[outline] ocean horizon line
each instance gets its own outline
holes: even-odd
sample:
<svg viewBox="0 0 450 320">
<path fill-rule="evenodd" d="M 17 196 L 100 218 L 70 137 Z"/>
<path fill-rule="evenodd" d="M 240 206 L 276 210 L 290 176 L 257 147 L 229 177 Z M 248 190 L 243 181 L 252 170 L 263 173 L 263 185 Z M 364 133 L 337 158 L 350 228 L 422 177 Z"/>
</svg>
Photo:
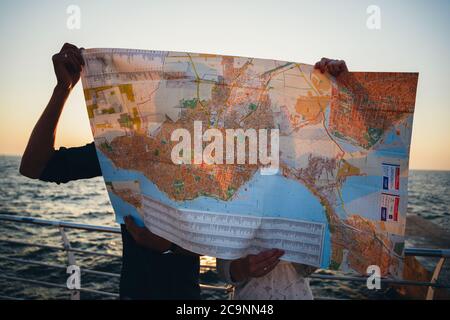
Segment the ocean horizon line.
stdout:
<svg viewBox="0 0 450 320">
<path fill-rule="evenodd" d="M 442 169 L 424 168 L 409 168 L 410 171 L 419 171 L 438 172 L 450 172 L 450 168 L 446 169 Z M 6 153 L 0 153 L 0 157 L 22 157 L 22 154 L 18 154 L 10 153 L 12 154 Z"/>
</svg>

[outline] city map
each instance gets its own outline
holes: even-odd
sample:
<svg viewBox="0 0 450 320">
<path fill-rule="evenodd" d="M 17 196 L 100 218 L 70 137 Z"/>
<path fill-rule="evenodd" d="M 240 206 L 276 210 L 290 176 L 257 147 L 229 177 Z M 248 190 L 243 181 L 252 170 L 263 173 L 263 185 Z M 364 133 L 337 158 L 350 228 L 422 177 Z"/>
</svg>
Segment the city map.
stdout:
<svg viewBox="0 0 450 320">
<path fill-rule="evenodd" d="M 195 53 L 117 49 L 89 49 L 82 52 L 85 62 L 82 78 L 87 110 L 104 179 L 118 223 L 123 223 L 123 216 L 132 215 L 152 232 L 196 253 L 227 259 L 234 259 L 269 248 L 279 248 L 285 251 L 283 260 L 319 267 L 366 274 L 367 266 L 378 265 L 383 276 L 400 277 L 402 273 L 404 240 L 407 205 L 408 162 L 418 73 L 362 72 L 347 72 L 335 77 L 315 69 L 310 65 L 285 61 Z M 238 162 L 239 155 L 228 152 L 229 143 L 234 143 L 244 151 L 267 145 L 270 151 L 249 153 Z M 177 132 L 192 134 L 193 139 L 173 139 Z M 268 156 L 277 157 L 276 166 L 268 167 Z M 181 141 L 190 148 L 178 152 Z M 232 128 L 237 133 L 228 140 Z M 219 161 L 224 153 L 226 160 Z"/>
</svg>

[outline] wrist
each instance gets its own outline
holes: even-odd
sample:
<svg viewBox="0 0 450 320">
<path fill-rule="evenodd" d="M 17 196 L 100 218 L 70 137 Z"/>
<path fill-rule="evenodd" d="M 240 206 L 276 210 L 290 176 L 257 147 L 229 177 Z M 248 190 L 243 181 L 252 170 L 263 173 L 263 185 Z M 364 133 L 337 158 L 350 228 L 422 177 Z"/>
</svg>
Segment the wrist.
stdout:
<svg viewBox="0 0 450 320">
<path fill-rule="evenodd" d="M 59 83 L 55 86 L 54 91 L 55 92 L 64 95 L 69 95 L 71 91 L 71 88 L 68 86 L 63 84 L 59 84 Z"/>
<path fill-rule="evenodd" d="M 241 282 L 246 281 L 249 277 L 247 272 L 245 272 L 244 264 L 244 260 L 242 259 L 239 259 L 232 261 L 230 265 L 230 276 L 232 281 L 235 282 Z"/>
</svg>

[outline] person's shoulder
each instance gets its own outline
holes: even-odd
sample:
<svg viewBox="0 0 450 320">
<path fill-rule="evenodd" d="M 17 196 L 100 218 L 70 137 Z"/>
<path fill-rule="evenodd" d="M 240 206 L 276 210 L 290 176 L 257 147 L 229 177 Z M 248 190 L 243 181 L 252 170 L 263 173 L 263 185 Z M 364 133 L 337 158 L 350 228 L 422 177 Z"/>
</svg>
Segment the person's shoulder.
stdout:
<svg viewBox="0 0 450 320">
<path fill-rule="evenodd" d="M 94 142 L 89 142 L 91 143 L 88 143 L 83 146 L 75 147 L 76 148 L 71 148 L 69 149 L 74 149 L 81 152 L 86 152 L 95 153 L 96 151 L 96 147 Z"/>
<path fill-rule="evenodd" d="M 97 153 L 96 148 L 94 142 L 92 142 L 81 146 L 71 147 L 60 147 L 54 154 L 65 159 L 68 163 L 70 167 L 83 167 L 83 165 L 94 164 L 94 162 L 98 162 L 97 157 Z"/>
<path fill-rule="evenodd" d="M 92 142 L 85 144 L 85 145 L 73 147 L 68 147 L 62 146 L 58 148 L 55 152 L 79 151 L 88 150 L 95 150 L 95 143 L 93 142 Z"/>
</svg>

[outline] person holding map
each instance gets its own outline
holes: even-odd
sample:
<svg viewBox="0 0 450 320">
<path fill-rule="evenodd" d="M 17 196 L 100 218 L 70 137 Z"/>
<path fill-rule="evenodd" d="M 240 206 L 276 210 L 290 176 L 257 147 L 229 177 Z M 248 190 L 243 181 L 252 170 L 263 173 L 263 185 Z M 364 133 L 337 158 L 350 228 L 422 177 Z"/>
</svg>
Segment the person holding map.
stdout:
<svg viewBox="0 0 450 320">
<path fill-rule="evenodd" d="M 166 240 L 152 233 L 148 229 L 137 226 L 132 218 L 125 218 L 125 225 L 121 225 L 123 248 L 122 266 L 120 284 L 120 299 L 200 299 L 200 290 L 198 281 L 199 273 L 199 256 L 186 251 Z M 81 55 L 81 50 L 74 45 L 65 43 L 60 52 L 53 56 L 53 62 L 57 83 L 49 103 L 35 126 L 21 161 L 20 172 L 23 176 L 48 182 L 65 183 L 73 180 L 86 179 L 102 175 L 95 148 L 94 142 L 81 147 L 71 148 L 61 147 L 58 151 L 54 148 L 56 128 L 66 100 L 79 79 L 84 62 Z"/>
<path fill-rule="evenodd" d="M 235 289 L 233 299 L 239 300 L 312 300 L 313 296 L 307 276 L 313 272 L 317 268 L 309 266 L 292 263 L 280 260 L 284 253 L 284 250 L 274 249 L 263 251 L 255 255 L 251 254 L 239 259 L 233 260 L 229 260 L 217 259 L 217 266 L 219 274 L 224 280 L 234 285 Z M 345 61 L 323 58 L 315 64 L 315 68 L 320 70 L 323 73 L 327 72 L 335 77 L 344 72 L 348 72 Z"/>
</svg>

